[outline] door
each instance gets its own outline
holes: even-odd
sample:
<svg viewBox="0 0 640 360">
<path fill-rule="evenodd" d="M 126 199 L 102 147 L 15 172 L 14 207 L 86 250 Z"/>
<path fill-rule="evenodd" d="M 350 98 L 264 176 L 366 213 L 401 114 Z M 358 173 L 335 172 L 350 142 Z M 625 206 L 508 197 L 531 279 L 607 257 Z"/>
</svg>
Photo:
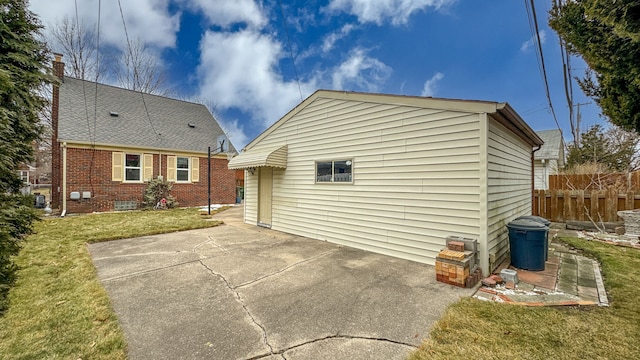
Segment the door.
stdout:
<svg viewBox="0 0 640 360">
<path fill-rule="evenodd" d="M 258 225 L 262 226 L 271 227 L 272 215 L 272 195 L 273 173 L 273 169 L 270 167 L 259 167 L 258 190 Z"/>
</svg>

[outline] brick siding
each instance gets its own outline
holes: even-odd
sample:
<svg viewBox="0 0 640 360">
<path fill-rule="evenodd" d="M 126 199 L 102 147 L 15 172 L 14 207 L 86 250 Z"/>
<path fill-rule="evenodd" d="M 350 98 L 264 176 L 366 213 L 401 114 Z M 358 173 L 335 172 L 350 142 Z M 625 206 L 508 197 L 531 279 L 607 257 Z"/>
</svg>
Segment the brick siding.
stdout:
<svg viewBox="0 0 640 360">
<path fill-rule="evenodd" d="M 112 151 L 102 150 L 67 148 L 67 209 L 69 213 L 81 213 L 110 211 L 115 210 L 115 201 L 137 201 L 138 207 L 142 207 L 144 191 L 146 187 L 146 183 L 127 183 L 111 181 Z M 211 159 L 211 203 L 234 203 L 236 191 L 235 186 L 235 171 L 227 169 L 228 159 Z M 171 192 L 178 202 L 180 207 L 203 206 L 207 204 L 207 156 L 200 158 L 200 181 L 196 183 L 175 183 Z M 162 155 L 162 169 L 159 168 L 160 162 L 160 155 L 154 153 L 154 178 L 161 174 L 166 180 L 166 171 L 167 155 Z M 80 192 L 81 196 L 83 192 L 91 192 L 91 199 L 70 200 L 70 192 Z"/>
</svg>

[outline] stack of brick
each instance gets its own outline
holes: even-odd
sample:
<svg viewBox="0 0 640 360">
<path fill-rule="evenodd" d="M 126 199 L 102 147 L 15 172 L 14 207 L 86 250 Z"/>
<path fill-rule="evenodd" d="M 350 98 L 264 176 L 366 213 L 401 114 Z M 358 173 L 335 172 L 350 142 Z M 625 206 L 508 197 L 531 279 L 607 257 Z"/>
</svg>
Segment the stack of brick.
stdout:
<svg viewBox="0 0 640 360">
<path fill-rule="evenodd" d="M 451 236 L 446 239 L 447 247 L 441 250 L 436 259 L 436 275 L 437 281 L 443 282 L 454 286 L 470 288 L 476 285 L 482 278 L 482 272 L 478 265 L 477 244 L 477 240 Z"/>
</svg>

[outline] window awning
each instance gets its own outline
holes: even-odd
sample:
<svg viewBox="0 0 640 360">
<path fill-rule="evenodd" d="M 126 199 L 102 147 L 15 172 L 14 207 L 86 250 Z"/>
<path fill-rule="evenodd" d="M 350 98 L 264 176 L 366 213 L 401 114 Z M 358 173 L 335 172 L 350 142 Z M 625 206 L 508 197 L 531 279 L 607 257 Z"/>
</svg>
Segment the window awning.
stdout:
<svg viewBox="0 0 640 360">
<path fill-rule="evenodd" d="M 242 153 L 230 160 L 228 164 L 228 169 L 243 169 L 259 167 L 267 167 L 286 168 L 288 149 L 287 145 L 281 146 L 258 149 L 254 150 L 252 149 Z"/>
</svg>

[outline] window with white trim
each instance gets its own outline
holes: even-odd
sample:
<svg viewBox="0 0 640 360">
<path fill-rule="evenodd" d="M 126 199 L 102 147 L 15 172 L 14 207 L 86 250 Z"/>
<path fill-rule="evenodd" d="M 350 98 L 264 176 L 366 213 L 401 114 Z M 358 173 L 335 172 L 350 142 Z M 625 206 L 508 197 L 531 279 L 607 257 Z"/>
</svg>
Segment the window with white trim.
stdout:
<svg viewBox="0 0 640 360">
<path fill-rule="evenodd" d="M 135 154 L 125 153 L 125 165 L 124 170 L 125 176 L 124 181 L 128 181 L 135 182 L 141 181 L 142 166 L 141 155 L 139 154 Z"/>
<path fill-rule="evenodd" d="M 348 183 L 352 182 L 352 160 L 336 160 L 334 161 L 320 161 L 316 162 L 316 182 L 321 183 L 327 182 Z"/>
<path fill-rule="evenodd" d="M 190 166 L 189 168 L 190 158 L 188 157 L 177 157 L 176 162 L 176 181 L 179 182 L 189 182 L 190 180 Z"/>
<path fill-rule="evenodd" d="M 18 173 L 21 179 L 23 184 L 29 183 L 29 172 L 24 170 L 19 170 Z"/>
</svg>

